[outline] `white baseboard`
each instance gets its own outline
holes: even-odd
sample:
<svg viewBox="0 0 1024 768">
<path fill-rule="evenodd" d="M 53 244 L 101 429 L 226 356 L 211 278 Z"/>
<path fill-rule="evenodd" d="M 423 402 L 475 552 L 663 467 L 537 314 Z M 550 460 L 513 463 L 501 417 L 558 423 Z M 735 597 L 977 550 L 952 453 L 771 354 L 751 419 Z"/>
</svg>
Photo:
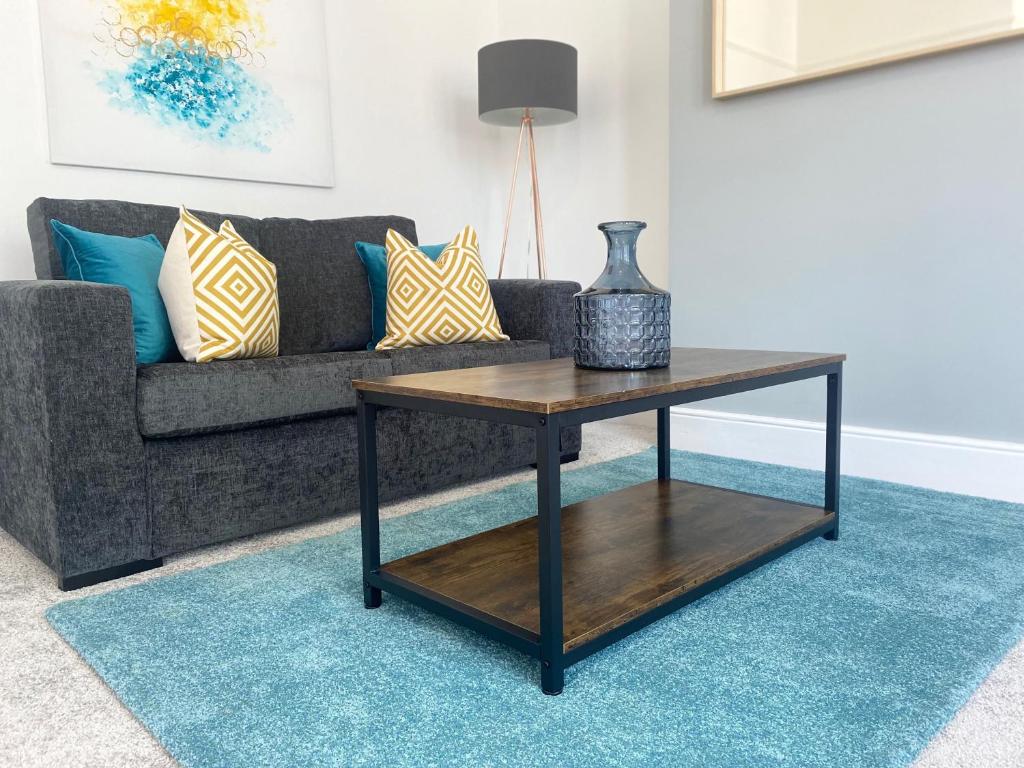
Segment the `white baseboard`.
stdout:
<svg viewBox="0 0 1024 768">
<path fill-rule="evenodd" d="M 844 424 L 842 430 L 841 470 L 843 474 L 883 480 L 951 492 L 1024 503 L 1024 444 L 849 426 Z M 673 448 L 804 468 L 823 469 L 825 436 L 824 423 L 732 413 L 675 406 L 671 412 L 671 443 Z"/>
</svg>

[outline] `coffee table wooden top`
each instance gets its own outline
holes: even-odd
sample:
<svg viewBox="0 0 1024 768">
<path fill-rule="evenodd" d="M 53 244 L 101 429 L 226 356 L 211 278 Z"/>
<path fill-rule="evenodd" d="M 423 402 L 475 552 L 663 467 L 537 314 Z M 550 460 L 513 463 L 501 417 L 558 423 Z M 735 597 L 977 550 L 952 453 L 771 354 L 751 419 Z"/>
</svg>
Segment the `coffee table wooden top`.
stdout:
<svg viewBox="0 0 1024 768">
<path fill-rule="evenodd" d="M 351 383 L 358 390 L 474 404 L 534 413 L 555 413 L 748 379 L 845 361 L 846 354 L 834 354 L 698 348 L 673 348 L 670 367 L 639 371 L 600 371 L 577 368 L 570 358 L 356 380 Z"/>
</svg>

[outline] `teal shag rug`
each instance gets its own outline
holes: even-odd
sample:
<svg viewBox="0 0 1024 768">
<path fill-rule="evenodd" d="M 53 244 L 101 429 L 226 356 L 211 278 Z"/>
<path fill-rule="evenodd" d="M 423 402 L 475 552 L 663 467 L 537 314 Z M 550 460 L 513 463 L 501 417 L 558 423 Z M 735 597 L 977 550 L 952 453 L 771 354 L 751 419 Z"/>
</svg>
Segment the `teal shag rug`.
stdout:
<svg viewBox="0 0 1024 768">
<path fill-rule="evenodd" d="M 175 758 L 189 768 L 221 766 L 550 766 L 559 768 L 613 766 L 906 766 L 1024 633 L 1024 506 L 848 477 L 842 483 L 842 541 L 816 540 L 568 669 L 562 696 L 541 695 L 537 662 L 390 596 L 377 611 L 362 606 L 358 529 L 60 605 L 47 612 L 49 621 Z M 382 523 L 384 559 L 397 557 L 534 514 L 535 488 L 531 481 Z M 680 478 L 805 502 L 822 503 L 823 475 L 815 472 L 675 451 L 672 474 Z M 655 477 L 655 454 L 650 452 L 563 473 L 563 504 Z"/>
</svg>

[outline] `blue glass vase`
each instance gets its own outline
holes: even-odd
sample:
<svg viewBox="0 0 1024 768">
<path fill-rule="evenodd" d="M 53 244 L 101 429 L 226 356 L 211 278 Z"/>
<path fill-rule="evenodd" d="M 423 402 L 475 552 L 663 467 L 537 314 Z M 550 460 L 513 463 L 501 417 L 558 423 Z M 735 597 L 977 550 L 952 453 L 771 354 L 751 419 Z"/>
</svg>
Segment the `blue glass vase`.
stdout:
<svg viewBox="0 0 1024 768">
<path fill-rule="evenodd" d="M 574 356 L 576 365 L 584 368 L 630 370 L 665 367 L 670 364 L 670 294 L 650 283 L 637 266 L 636 241 L 647 224 L 638 220 L 601 223 L 598 228 L 604 233 L 608 243 L 607 263 L 604 271 L 592 286 L 574 296 L 575 323 Z"/>
</svg>

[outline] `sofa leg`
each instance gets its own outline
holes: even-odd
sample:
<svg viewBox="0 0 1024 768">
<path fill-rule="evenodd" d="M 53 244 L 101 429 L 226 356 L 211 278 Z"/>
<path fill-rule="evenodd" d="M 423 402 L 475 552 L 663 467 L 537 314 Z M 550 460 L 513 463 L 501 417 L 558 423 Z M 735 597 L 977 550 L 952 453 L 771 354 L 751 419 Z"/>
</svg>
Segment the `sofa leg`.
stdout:
<svg viewBox="0 0 1024 768">
<path fill-rule="evenodd" d="M 560 459 L 560 464 L 565 464 L 574 462 L 578 460 L 580 455 L 578 451 L 570 454 L 563 454 Z M 537 469 L 537 464 L 532 462 L 529 466 L 534 469 Z"/>
<path fill-rule="evenodd" d="M 125 564 L 77 575 L 65 577 L 58 577 L 58 588 L 63 591 L 71 591 L 161 567 L 163 563 L 163 557 L 151 560 L 139 560 Z"/>
</svg>

